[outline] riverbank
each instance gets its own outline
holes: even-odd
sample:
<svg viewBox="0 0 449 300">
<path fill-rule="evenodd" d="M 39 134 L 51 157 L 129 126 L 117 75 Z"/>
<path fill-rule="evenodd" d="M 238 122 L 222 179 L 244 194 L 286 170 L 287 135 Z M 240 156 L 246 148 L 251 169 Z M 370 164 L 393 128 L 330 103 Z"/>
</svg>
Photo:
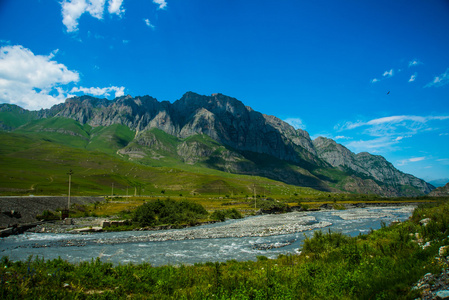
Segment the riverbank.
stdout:
<svg viewBox="0 0 449 300">
<path fill-rule="evenodd" d="M 328 220 L 317 220 L 317 212 L 290 212 L 292 213 L 264 215 L 249 217 L 237 220 L 231 220 L 221 223 L 217 223 L 212 226 L 199 226 L 186 228 L 179 230 L 135 230 L 135 234 L 131 232 L 120 234 L 115 234 L 111 233 L 105 234 L 94 233 L 90 234 L 89 243 L 101 245 L 113 245 L 135 243 L 214 239 L 229 238 L 284 236 L 325 228 L 334 224 Z M 359 208 L 344 210 L 326 210 L 328 215 L 338 219 L 347 221 L 354 222 L 358 219 L 370 220 L 387 219 L 395 222 L 395 214 L 410 215 L 416 206 L 403 206 L 399 208 L 395 207 L 378 209 L 367 209 Z M 43 225 L 38 226 L 31 231 L 36 232 L 50 232 L 65 233 L 64 239 L 58 241 L 58 246 L 84 246 L 87 242 L 82 239 L 68 238 L 66 233 L 80 233 L 74 230 L 77 226 L 90 224 L 94 226 L 95 218 L 83 218 L 75 221 L 81 222 L 75 225 L 60 225 L 54 224 L 53 228 Z M 273 246 L 268 244 L 267 249 Z"/>
<path fill-rule="evenodd" d="M 293 233 L 313 230 L 319 228 L 324 228 L 333 224 L 326 222 L 318 222 L 315 217 L 307 215 L 307 211 L 295 211 L 285 214 L 263 214 L 256 217 L 250 216 L 238 221 L 231 221 L 221 226 L 210 228 L 205 228 L 201 225 L 192 227 L 187 226 L 182 230 L 166 230 L 174 228 L 170 226 L 162 226 L 142 228 L 138 228 L 132 231 L 148 231 L 148 234 L 134 238 L 127 238 L 127 242 L 159 241 L 218 238 L 249 237 L 258 237 L 289 234 Z M 92 231 L 101 231 L 101 224 L 106 221 L 110 223 L 110 219 L 94 217 L 73 218 L 71 224 L 67 224 L 63 221 L 55 221 L 51 223 L 41 224 L 28 230 L 28 232 L 41 233 L 71 233 L 75 234 L 84 233 L 89 230 L 79 230 L 83 228 L 87 229 L 92 228 Z M 353 209 L 360 208 L 354 205 L 348 206 L 348 210 L 335 210 L 324 204 L 320 209 L 323 210 L 332 210 L 334 215 L 338 215 L 342 220 L 348 220 L 362 218 L 392 217 L 388 212 L 377 213 L 368 213 Z M 410 214 L 417 205 L 406 204 L 408 205 L 390 205 L 391 208 L 400 206 L 403 211 Z M 378 206 L 374 205 L 369 205 L 369 207 L 389 207 L 383 204 Z M 106 243 L 117 243 L 117 240 L 103 241 Z M 207 222 L 202 225 L 214 223 L 215 222 Z"/>
<path fill-rule="evenodd" d="M 382 227 L 365 235 L 347 236 L 338 232 L 316 231 L 305 240 L 300 253 L 289 253 L 272 259 L 259 255 L 256 261 L 239 261 L 232 259 L 226 261 L 176 265 L 151 266 L 148 259 L 139 264 L 127 264 L 123 257 L 119 258 L 120 263 L 116 264 L 100 258 L 73 263 L 60 259 L 47 260 L 30 258 L 26 261 L 11 262 L 5 257 L 0 262 L 0 274 L 3 279 L 0 292 L 3 298 L 108 298 L 197 299 L 386 299 L 419 299 L 444 294 L 447 266 L 449 252 L 444 248 L 448 243 L 449 207 L 447 203 L 438 207 L 417 208 L 409 220 Z M 132 243 L 122 255 L 137 247 L 139 253 L 151 253 L 155 251 L 155 246 L 161 244 L 169 248 L 172 255 L 176 245 L 181 244 L 182 249 L 188 242 L 173 242 L 155 243 L 151 246 L 144 243 Z M 359 224 L 350 211 L 326 211 L 320 212 L 340 219 L 345 218 Z M 89 246 L 94 236 L 109 235 L 100 233 L 86 236 L 86 247 L 77 248 L 55 248 L 58 253 L 65 249 L 72 255 Z M 378 212 L 389 214 L 390 208 L 384 210 L 368 209 L 357 209 L 366 213 L 360 218 L 367 218 Z M 111 245 L 109 254 L 123 246 Z M 37 243 L 41 238 L 37 237 L 27 243 Z M 203 245 L 210 248 L 208 239 Z M 314 221 L 304 217 L 303 222 Z M 276 218 L 270 224 L 277 224 Z M 27 250 L 21 247 L 17 252 Z M 96 246 L 91 249 L 104 249 Z M 271 222 L 265 218 L 264 223 Z"/>
</svg>

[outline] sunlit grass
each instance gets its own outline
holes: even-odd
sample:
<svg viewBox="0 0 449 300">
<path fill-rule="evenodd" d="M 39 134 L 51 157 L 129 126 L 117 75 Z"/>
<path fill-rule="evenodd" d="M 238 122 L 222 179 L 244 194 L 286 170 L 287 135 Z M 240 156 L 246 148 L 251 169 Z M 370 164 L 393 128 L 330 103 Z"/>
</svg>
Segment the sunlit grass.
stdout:
<svg viewBox="0 0 449 300">
<path fill-rule="evenodd" d="M 41 299 L 86 298 L 110 299 L 123 298 L 152 299 L 417 299 L 421 292 L 411 288 L 425 273 L 437 273 L 448 266 L 446 260 L 439 257 L 438 252 L 441 246 L 449 244 L 449 204 L 447 200 L 438 206 L 428 205 L 419 207 L 408 221 L 381 228 L 366 235 L 350 237 L 337 232 L 317 231 L 305 240 L 301 254 L 281 255 L 273 260 L 261 255 L 257 257 L 257 261 L 245 261 L 209 262 L 186 265 L 152 267 L 150 261 L 139 264 L 113 264 L 100 258 L 73 264 L 61 259 L 49 260 L 31 257 L 26 261 L 13 262 L 4 256 L 0 262 L 0 294 L 3 299 Z M 421 218 L 430 218 L 429 224 L 425 226 L 420 223 Z M 426 242 L 431 242 L 427 249 L 421 246 Z"/>
</svg>

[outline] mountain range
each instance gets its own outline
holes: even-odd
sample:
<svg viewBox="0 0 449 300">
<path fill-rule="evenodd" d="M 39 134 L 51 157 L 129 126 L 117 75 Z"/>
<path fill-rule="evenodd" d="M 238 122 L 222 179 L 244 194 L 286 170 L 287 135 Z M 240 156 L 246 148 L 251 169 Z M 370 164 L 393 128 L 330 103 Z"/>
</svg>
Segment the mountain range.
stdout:
<svg viewBox="0 0 449 300">
<path fill-rule="evenodd" d="M 9 104 L 0 104 L 0 130 L 7 134 L 39 136 L 47 142 L 61 143 L 67 146 L 102 152 L 111 156 L 141 165 L 156 166 L 195 166 L 237 174 L 260 176 L 292 185 L 307 187 L 326 192 L 342 192 L 372 194 L 384 196 L 418 196 L 427 194 L 436 187 L 422 180 L 398 170 L 383 157 L 364 152 L 356 154 L 331 139 L 320 137 L 312 140 L 306 131 L 294 128 L 278 118 L 255 111 L 236 99 L 219 93 L 208 96 L 187 92 L 178 100 L 172 103 L 147 96 L 137 97 L 125 96 L 110 100 L 86 96 L 69 98 L 65 102 L 46 109 L 31 111 Z"/>
</svg>

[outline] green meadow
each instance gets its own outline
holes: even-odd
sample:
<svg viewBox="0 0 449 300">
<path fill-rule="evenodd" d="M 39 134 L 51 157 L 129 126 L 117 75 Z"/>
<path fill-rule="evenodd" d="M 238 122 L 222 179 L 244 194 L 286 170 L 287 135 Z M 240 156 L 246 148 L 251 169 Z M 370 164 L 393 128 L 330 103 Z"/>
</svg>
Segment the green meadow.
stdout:
<svg viewBox="0 0 449 300">
<path fill-rule="evenodd" d="M 136 133 L 121 125 L 93 128 L 87 125 L 82 126 L 74 120 L 62 118 L 52 118 L 33 121 L 12 132 L 0 132 L 0 195 L 64 195 L 68 193 L 68 171 L 73 170 L 71 194 L 75 196 L 94 195 L 109 195 L 113 196 L 140 195 L 203 196 L 244 198 L 255 195 L 274 196 L 282 198 L 289 198 L 296 194 L 313 197 L 323 197 L 325 193 L 312 189 L 294 186 L 257 176 L 239 175 L 208 168 L 203 162 L 193 164 L 181 163 L 174 150 L 180 141 L 176 138 L 156 129 L 142 134 L 153 136 L 162 144 L 157 153 L 148 154 L 142 159 L 136 160 L 119 152 L 123 147 L 137 149 L 144 152 L 149 150 L 131 141 Z M 195 136 L 186 139 L 182 142 L 189 143 L 200 140 L 205 145 L 216 143 L 206 136 Z"/>
</svg>

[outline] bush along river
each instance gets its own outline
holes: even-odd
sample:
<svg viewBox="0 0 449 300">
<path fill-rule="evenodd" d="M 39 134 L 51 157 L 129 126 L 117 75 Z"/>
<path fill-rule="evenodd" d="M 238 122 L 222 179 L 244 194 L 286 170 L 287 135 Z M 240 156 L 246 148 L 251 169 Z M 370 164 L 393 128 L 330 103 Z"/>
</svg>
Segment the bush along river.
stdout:
<svg viewBox="0 0 449 300">
<path fill-rule="evenodd" d="M 257 216 L 207 225 L 176 230 L 111 232 L 85 234 L 55 233 L 27 233 L 0 239 L 0 256 L 7 256 L 12 260 L 26 260 L 31 256 L 47 259 L 59 258 L 75 263 L 100 258 L 101 261 L 119 264 L 147 262 L 154 266 L 169 264 L 173 265 L 234 260 L 242 261 L 249 260 L 256 260 L 259 255 L 275 259 L 279 254 L 296 253 L 300 251 L 304 239 L 311 236 L 315 230 L 338 232 L 351 236 L 368 233 L 392 222 L 405 220 L 410 217 L 415 206 L 388 206 L 384 207 L 355 208 L 344 210 L 327 210 L 308 212 L 295 212 L 283 214 Z"/>
</svg>

